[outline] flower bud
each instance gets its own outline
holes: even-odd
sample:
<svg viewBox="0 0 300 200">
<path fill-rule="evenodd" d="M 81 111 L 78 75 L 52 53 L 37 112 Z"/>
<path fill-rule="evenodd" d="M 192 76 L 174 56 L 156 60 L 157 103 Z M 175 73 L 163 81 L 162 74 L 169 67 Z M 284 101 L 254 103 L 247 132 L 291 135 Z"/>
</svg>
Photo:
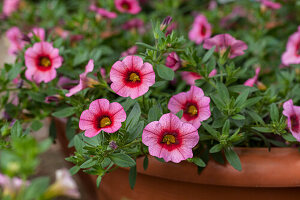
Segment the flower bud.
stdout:
<svg viewBox="0 0 300 200">
<path fill-rule="evenodd" d="M 163 20 L 163 21 L 160 26 L 160 30 L 163 31 L 165 30 L 172 20 L 172 17 L 168 16 Z"/>
</svg>

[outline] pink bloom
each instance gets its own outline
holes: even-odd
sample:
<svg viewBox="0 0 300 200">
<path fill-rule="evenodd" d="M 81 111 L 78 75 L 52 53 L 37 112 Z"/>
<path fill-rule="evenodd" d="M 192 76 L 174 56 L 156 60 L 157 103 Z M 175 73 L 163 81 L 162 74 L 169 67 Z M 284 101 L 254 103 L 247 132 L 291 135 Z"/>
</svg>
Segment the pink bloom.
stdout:
<svg viewBox="0 0 300 200">
<path fill-rule="evenodd" d="M 93 137 L 100 133 L 102 131 L 109 133 L 113 133 L 117 131 L 121 128 L 122 124 L 120 124 L 126 120 L 126 114 L 122 106 L 118 103 L 117 102 L 111 103 L 106 99 L 97 99 L 91 103 L 88 110 L 83 111 L 80 117 L 79 126 L 80 130 L 85 130 L 85 136 L 88 137 Z"/>
<path fill-rule="evenodd" d="M 66 94 L 67 97 L 69 97 L 75 94 L 84 89 L 89 87 L 93 87 L 93 85 L 98 83 L 97 81 L 91 78 L 87 77 L 87 75 L 88 73 L 93 71 L 94 67 L 94 63 L 92 59 L 91 58 L 85 68 L 85 72 L 81 74 L 80 75 L 80 80 L 79 84 L 69 90 L 69 93 Z"/>
<path fill-rule="evenodd" d="M 217 35 L 212 38 L 207 39 L 204 41 L 203 48 L 207 49 L 211 49 L 214 46 L 216 46 L 215 52 L 219 52 L 222 56 L 226 51 L 228 47 L 229 48 L 230 46 L 229 58 L 233 58 L 244 54 L 244 49 L 245 51 L 248 47 L 244 42 L 240 40 L 236 40 L 235 38 L 228 34 L 219 34 L 221 35 Z"/>
<path fill-rule="evenodd" d="M 291 99 L 287 101 L 283 104 L 283 115 L 284 115 L 288 118 L 287 120 L 287 124 L 289 129 L 292 134 L 297 140 L 298 141 L 300 141 L 300 106 L 297 106 L 293 105 L 293 101 Z"/>
<path fill-rule="evenodd" d="M 233 25 L 233 21 L 234 22 L 240 17 L 245 17 L 247 16 L 247 12 L 243 7 L 239 6 L 235 6 L 230 14 L 224 17 L 220 20 L 220 26 L 224 28 L 228 28 L 228 29 Z"/>
<path fill-rule="evenodd" d="M 119 96 L 126 97 L 130 96 L 133 99 L 143 95 L 148 91 L 150 86 L 152 86 L 155 82 L 155 74 L 152 65 L 149 63 L 143 63 L 142 57 L 134 56 L 126 56 L 123 61 L 117 61 L 112 67 L 110 73 L 110 78 L 112 82 L 111 86 L 112 90 L 116 92 Z"/>
<path fill-rule="evenodd" d="M 3 14 L 6 16 L 10 16 L 11 14 L 17 10 L 18 10 L 19 6 L 20 0 L 4 0 L 3 7 Z"/>
<path fill-rule="evenodd" d="M 275 10 L 277 10 L 281 8 L 281 4 L 279 3 L 274 2 L 269 0 L 259 0 L 257 1 L 261 2 L 262 5 L 268 8 Z"/>
<path fill-rule="evenodd" d="M 12 178 L 9 177 L 5 175 L 0 173 L 0 187 L 2 187 L 4 195 L 15 196 L 20 190 L 23 186 L 27 186 L 30 184 L 27 180 L 25 183 L 22 179 L 16 177 Z"/>
<path fill-rule="evenodd" d="M 23 35 L 18 27 L 13 27 L 6 31 L 6 36 L 8 39 L 10 43 L 9 53 L 11 54 L 15 54 L 19 51 L 23 49 L 25 45 L 25 42 L 22 40 L 23 36 Z"/>
<path fill-rule="evenodd" d="M 300 25 L 298 28 L 298 31 L 290 36 L 287 43 L 286 47 L 286 51 L 283 54 L 281 58 L 283 64 L 285 65 L 296 64 L 300 64 Z"/>
<path fill-rule="evenodd" d="M 36 28 L 38 27 L 34 28 L 33 27 L 32 32 L 31 31 L 28 35 L 30 38 L 34 36 L 33 35 L 37 36 L 41 41 L 44 41 L 45 39 L 45 29 L 41 28 Z"/>
<path fill-rule="evenodd" d="M 205 16 L 200 14 L 195 19 L 193 23 L 192 28 L 189 33 L 189 39 L 197 44 L 199 44 L 203 41 L 211 36 L 212 30 L 211 26 L 208 22 Z"/>
<path fill-rule="evenodd" d="M 254 77 L 247 80 L 244 84 L 246 86 L 253 87 L 255 83 L 256 85 L 258 78 L 261 68 L 259 67 L 255 69 L 255 76 Z"/>
<path fill-rule="evenodd" d="M 196 128 L 198 129 L 201 125 L 201 121 L 207 120 L 210 116 L 211 115 L 209 102 L 210 104 L 210 98 L 205 96 L 201 88 L 199 88 L 195 86 L 191 86 L 191 87 L 190 91 L 186 92 L 182 92 L 172 97 L 171 98 L 168 104 L 168 108 L 171 112 L 175 114 L 179 112 L 181 110 L 183 110 L 183 115 L 181 120 L 184 122 L 187 122 L 191 124 Z"/>
<path fill-rule="evenodd" d="M 138 18 L 134 18 L 130 20 L 123 24 L 122 27 L 125 30 L 134 30 L 135 32 L 135 28 L 137 30 L 139 34 L 144 34 L 145 32 L 144 21 Z"/>
<path fill-rule="evenodd" d="M 54 31 L 56 34 L 64 39 L 66 39 L 69 35 L 70 34 L 69 31 L 67 31 L 63 29 L 60 27 L 56 27 L 55 26 Z"/>
<path fill-rule="evenodd" d="M 117 17 L 117 14 L 115 12 L 111 12 L 103 8 L 100 8 L 95 5 L 96 4 L 91 4 L 93 5 L 90 5 L 90 10 L 95 12 L 101 16 L 103 17 L 112 19 Z"/>
<path fill-rule="evenodd" d="M 181 66 L 181 62 L 179 56 L 175 53 L 177 52 L 172 52 L 167 56 L 165 65 L 175 71 Z"/>
<path fill-rule="evenodd" d="M 53 47 L 51 43 L 45 42 L 38 42 L 33 45 L 33 47 L 28 48 L 25 53 L 25 64 L 27 68 L 25 75 L 27 79 L 33 81 L 37 83 L 44 81 L 45 83 L 49 82 L 55 78 L 57 73 L 56 74 L 56 69 L 60 67 L 62 65 L 63 59 L 59 54 L 59 49 Z"/>
<path fill-rule="evenodd" d="M 154 121 L 150 123 L 144 128 L 142 136 L 142 141 L 145 145 L 149 147 L 149 155 L 155 156 L 159 158 L 163 158 L 166 162 L 170 161 L 178 163 L 189 158 L 192 158 L 193 156 L 192 148 L 197 145 L 199 140 L 199 136 L 196 128 L 190 124 L 182 122 L 177 116 L 171 113 L 169 113 L 162 116 L 159 121 Z"/>
<path fill-rule="evenodd" d="M 123 57 L 136 54 L 137 50 L 138 47 L 135 45 L 133 46 L 127 50 L 121 53 L 121 57 Z"/>
<path fill-rule="evenodd" d="M 60 77 L 57 84 L 59 87 L 67 90 L 71 89 L 73 86 L 73 84 L 77 84 L 79 82 L 76 80 L 72 80 L 66 77 Z"/>
<path fill-rule="evenodd" d="M 166 33 L 164 34 L 167 36 L 172 33 L 172 31 L 176 29 L 178 25 L 176 22 L 172 22 L 166 29 Z"/>
<path fill-rule="evenodd" d="M 116 9 L 122 13 L 126 13 L 135 14 L 139 13 L 141 10 L 141 8 L 138 1 L 136 0 L 115 0 L 115 3 Z"/>
<path fill-rule="evenodd" d="M 195 72 L 191 72 L 185 71 L 183 72 L 181 72 L 182 79 L 185 81 L 186 81 L 187 84 L 191 85 L 195 85 L 195 81 L 199 79 L 200 79 L 204 78 L 199 74 Z M 215 69 L 214 69 L 209 73 L 209 77 L 212 77 L 216 75 L 217 74 L 217 70 Z"/>
</svg>

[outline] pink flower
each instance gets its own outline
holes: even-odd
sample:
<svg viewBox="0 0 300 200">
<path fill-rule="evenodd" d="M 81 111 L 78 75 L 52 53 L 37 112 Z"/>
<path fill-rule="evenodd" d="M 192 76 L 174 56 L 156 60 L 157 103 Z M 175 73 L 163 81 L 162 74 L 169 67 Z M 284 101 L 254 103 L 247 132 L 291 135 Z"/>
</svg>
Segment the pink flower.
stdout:
<svg viewBox="0 0 300 200">
<path fill-rule="evenodd" d="M 41 41 L 44 41 L 45 39 L 45 29 L 36 27 L 32 29 L 32 33 L 31 31 L 28 35 L 30 38 L 34 36 L 33 35 L 37 36 Z"/>
<path fill-rule="evenodd" d="M 193 23 L 192 28 L 189 33 L 189 39 L 197 44 L 199 44 L 203 41 L 211 36 L 212 30 L 211 26 L 208 22 L 205 16 L 200 14 L 195 19 Z"/>
<path fill-rule="evenodd" d="M 110 78 L 112 82 L 111 86 L 112 90 L 116 92 L 119 96 L 126 97 L 130 96 L 133 99 L 143 95 L 148 91 L 150 86 L 152 86 L 155 82 L 155 74 L 152 65 L 149 63 L 143 63 L 142 57 L 134 56 L 126 56 L 123 61 L 117 61 L 112 67 L 110 73 Z"/>
<path fill-rule="evenodd" d="M 56 69 L 60 67 L 62 65 L 63 59 L 59 54 L 59 49 L 53 47 L 51 43 L 45 42 L 38 42 L 33 45 L 33 47 L 28 48 L 25 53 L 25 64 L 27 68 L 25 75 L 27 79 L 33 81 L 37 83 L 44 81 L 45 83 L 49 82 L 55 78 L 57 73 L 56 74 Z"/>
<path fill-rule="evenodd" d="M 256 85 L 258 78 L 261 68 L 259 67 L 255 69 L 255 76 L 247 80 L 244 84 L 246 86 L 253 87 L 255 83 Z"/>
<path fill-rule="evenodd" d="M 88 110 L 83 111 L 80 117 L 79 126 L 80 130 L 85 130 L 85 136 L 88 137 L 93 137 L 100 133 L 102 131 L 109 133 L 113 133 L 117 131 L 121 128 L 122 124 L 120 124 L 126 120 L 126 114 L 122 106 L 118 103 L 117 102 L 111 103 L 106 99 L 97 99 L 91 103 Z"/>
<path fill-rule="evenodd" d="M 201 121 L 207 120 L 210 116 L 211 115 L 209 102 L 210 104 L 210 98 L 205 96 L 201 88 L 199 88 L 195 86 L 191 86 L 191 87 L 190 91 L 186 92 L 182 92 L 172 97 L 171 98 L 168 104 L 168 108 L 171 112 L 175 114 L 179 112 L 181 110 L 183 110 L 183 115 L 181 120 L 184 122 L 187 122 L 191 124 L 196 128 L 198 129 L 201 125 Z"/>
<path fill-rule="evenodd" d="M 22 187 L 25 186 L 25 187 L 29 185 L 30 184 L 27 180 L 26 182 L 21 179 L 16 177 L 12 178 L 9 177 L 5 175 L 0 173 L 0 187 L 2 187 L 4 196 L 8 195 L 12 197 L 13 197 L 18 193 L 19 193 Z"/>
<path fill-rule="evenodd" d="M 103 8 L 100 8 L 95 5 L 96 4 L 91 4 L 90 6 L 90 10 L 95 12 L 101 16 L 103 17 L 112 19 L 117 17 L 117 14 L 115 12 L 111 12 Z"/>
<path fill-rule="evenodd" d="M 144 25 L 144 21 L 138 18 L 134 18 L 130 20 L 123 24 L 122 27 L 125 30 L 130 30 L 135 32 L 137 30 L 139 34 L 144 34 L 146 30 L 145 29 Z"/>
<path fill-rule="evenodd" d="M 240 40 L 236 40 L 235 38 L 228 34 L 219 34 L 221 35 L 217 35 L 212 38 L 207 39 L 204 41 L 203 48 L 207 49 L 211 49 L 214 46 L 216 46 L 215 52 L 219 52 L 221 55 L 221 56 L 226 52 L 227 48 L 229 48 L 230 46 L 229 58 L 233 58 L 244 54 L 244 49 L 245 51 L 248 47 L 244 42 Z"/>
<path fill-rule="evenodd" d="M 20 0 L 4 0 L 3 7 L 3 14 L 6 16 L 10 16 L 11 14 L 17 10 L 18 10 L 19 6 Z"/>
<path fill-rule="evenodd" d="M 283 54 L 281 58 L 283 64 L 285 65 L 296 64 L 300 64 L 300 26 L 298 26 L 298 31 L 290 36 L 287 43 L 286 47 L 286 51 Z"/>
<path fill-rule="evenodd" d="M 297 106 L 293 105 L 293 101 L 291 99 L 287 101 L 283 104 L 283 115 L 284 115 L 288 118 L 287 121 L 288 128 L 292 134 L 297 140 L 298 141 L 300 141 L 300 106 Z"/>
<path fill-rule="evenodd" d="M 66 94 L 67 97 L 69 97 L 75 94 L 84 89 L 90 87 L 94 87 L 92 86 L 97 84 L 99 83 L 95 80 L 91 78 L 87 77 L 87 75 L 88 73 L 93 71 L 94 67 L 94 63 L 92 59 L 91 58 L 85 68 L 85 71 L 81 74 L 80 75 L 80 79 L 79 84 L 69 90 L 69 93 Z"/>
<path fill-rule="evenodd" d="M 178 25 L 176 22 L 172 22 L 166 29 L 166 33 L 164 34 L 167 36 L 172 33 L 172 31 L 176 29 Z"/>
<path fill-rule="evenodd" d="M 276 10 L 277 10 L 281 8 L 281 4 L 279 3 L 274 2 L 269 0 L 259 0 L 257 1 L 261 2 L 262 6 L 264 6 L 271 9 Z"/>
<path fill-rule="evenodd" d="M 116 9 L 122 13 L 126 13 L 135 14 L 139 13 L 141 10 L 141 8 L 138 1 L 136 0 L 115 0 L 115 3 Z"/>
<path fill-rule="evenodd" d="M 181 66 L 181 61 L 179 57 L 176 53 L 177 52 L 172 52 L 167 56 L 165 65 L 175 71 Z"/>
<path fill-rule="evenodd" d="M 178 163 L 189 158 L 192 158 L 193 156 L 192 148 L 197 145 L 199 140 L 199 136 L 196 128 L 190 124 L 182 122 L 177 116 L 171 113 L 169 113 L 162 116 L 159 121 L 154 121 L 150 123 L 144 128 L 142 136 L 142 141 L 145 145 L 149 147 L 149 155 L 155 156 L 159 158 L 163 158 L 166 162 L 170 161 Z"/>
<path fill-rule="evenodd" d="M 183 72 L 181 72 L 182 79 L 185 81 L 186 81 L 187 84 L 191 85 L 195 85 L 195 81 L 199 79 L 200 79 L 204 78 L 199 74 L 195 72 L 191 72 L 185 71 Z M 217 74 L 217 70 L 215 69 L 214 69 L 209 73 L 209 77 L 212 77 L 216 75 Z"/>
<path fill-rule="evenodd" d="M 121 53 L 121 57 L 123 57 L 136 54 L 137 50 L 138 47 L 135 45 L 133 46 L 127 50 Z"/>
<path fill-rule="evenodd" d="M 71 89 L 73 86 L 73 84 L 77 84 L 79 82 L 76 80 L 72 80 L 68 78 L 63 76 L 64 77 L 60 77 L 57 84 L 59 87 L 67 90 Z"/>
<path fill-rule="evenodd" d="M 13 27 L 9 29 L 8 29 L 6 33 L 6 37 L 7 37 L 10 43 L 9 53 L 11 54 L 15 54 L 19 51 L 23 49 L 25 45 L 25 42 L 22 40 L 23 36 L 23 35 L 18 27 Z"/>
</svg>

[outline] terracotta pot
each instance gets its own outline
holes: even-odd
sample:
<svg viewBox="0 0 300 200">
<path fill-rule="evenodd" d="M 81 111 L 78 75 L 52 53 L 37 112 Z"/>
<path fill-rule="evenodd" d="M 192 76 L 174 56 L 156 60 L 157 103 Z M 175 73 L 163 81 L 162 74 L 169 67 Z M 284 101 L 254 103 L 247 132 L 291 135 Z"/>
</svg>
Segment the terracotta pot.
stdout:
<svg viewBox="0 0 300 200">
<path fill-rule="evenodd" d="M 267 148 L 235 148 L 241 160 L 243 170 L 240 172 L 232 168 L 228 163 L 221 165 L 211 160 L 201 174 L 197 174 L 197 167 L 191 163 L 183 162 L 179 164 L 169 163 L 162 163 L 149 156 L 149 164 L 148 169 L 144 172 L 143 165 L 143 158 L 137 159 L 137 168 L 138 174 L 135 188 L 132 191 L 129 186 L 128 177 L 129 170 L 121 168 L 114 171 L 103 178 L 100 188 L 95 195 L 95 199 L 108 200 L 119 200 L 124 199 L 141 200 L 150 200 L 157 199 L 161 200 L 178 199 L 202 199 L 206 200 L 213 199 L 256 199 L 254 200 L 265 199 L 280 200 L 284 199 L 291 200 L 300 198 L 300 154 L 296 148 L 272 148 L 270 153 Z M 64 129 L 58 128 L 58 134 L 64 135 Z M 91 176 L 95 188 L 96 186 L 96 176 Z M 67 148 L 64 144 L 63 148 Z M 58 124 L 62 123 L 57 121 Z"/>
</svg>

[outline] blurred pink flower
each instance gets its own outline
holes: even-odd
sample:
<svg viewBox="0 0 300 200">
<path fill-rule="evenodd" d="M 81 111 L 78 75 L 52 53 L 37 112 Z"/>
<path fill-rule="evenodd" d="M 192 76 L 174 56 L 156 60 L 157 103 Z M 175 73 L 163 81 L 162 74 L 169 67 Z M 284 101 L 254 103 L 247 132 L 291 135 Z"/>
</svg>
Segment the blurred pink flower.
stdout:
<svg viewBox="0 0 300 200">
<path fill-rule="evenodd" d="M 97 135 L 102 131 L 109 133 L 113 133 L 117 131 L 121 128 L 122 124 L 126 119 L 126 113 L 120 103 L 115 102 L 111 103 L 106 99 L 97 99 L 91 103 L 88 110 L 83 111 L 80 117 L 79 123 L 79 127 L 81 130 L 85 130 L 85 136 L 88 137 L 93 137 Z"/>
<path fill-rule="evenodd" d="M 193 153 L 192 148 L 196 146 L 199 140 L 198 130 L 193 126 L 191 124 L 182 122 L 177 116 L 171 113 L 169 113 L 162 116 L 159 121 L 154 121 L 148 124 L 144 129 L 142 135 L 142 141 L 145 145 L 149 147 L 149 155 L 155 156 L 159 158 L 163 158 L 166 162 L 171 161 L 175 163 L 178 163 L 189 158 L 193 158 Z"/>
<path fill-rule="evenodd" d="M 191 85 L 195 85 L 195 81 L 199 79 L 200 79 L 204 78 L 199 74 L 195 72 L 191 72 L 185 71 L 183 72 L 181 72 L 182 79 L 188 84 Z M 214 69 L 209 73 L 209 77 L 212 77 L 216 75 L 218 70 Z"/>
<path fill-rule="evenodd" d="M 33 34 L 38 37 L 41 41 L 44 41 L 45 39 L 45 29 L 36 27 L 32 29 L 32 33 L 31 31 L 28 35 L 30 38 L 33 37 Z"/>
<path fill-rule="evenodd" d="M 18 10 L 20 2 L 20 0 L 4 0 L 3 5 L 3 12 L 2 10 L 3 15 L 8 16 L 9 16 L 14 12 Z"/>
<path fill-rule="evenodd" d="M 168 104 L 168 109 L 174 114 L 178 113 L 181 110 L 183 110 L 183 115 L 181 119 L 184 123 L 185 122 L 192 124 L 197 130 L 200 126 L 202 121 L 207 120 L 210 116 L 211 115 L 210 108 L 210 98 L 205 96 L 203 90 L 200 88 L 195 86 L 191 86 L 191 89 L 187 92 L 182 92 L 178 94 L 171 97 Z"/>
<path fill-rule="evenodd" d="M 230 28 L 233 23 L 232 22 L 236 20 L 239 17 L 245 17 L 247 16 L 247 12 L 243 7 L 239 6 L 235 6 L 230 14 L 224 17 L 220 20 L 220 26 L 224 28 Z"/>
<path fill-rule="evenodd" d="M 193 23 L 192 28 L 189 33 L 189 39 L 197 44 L 203 43 L 202 42 L 202 41 L 210 37 L 212 32 L 212 30 L 211 26 L 208 22 L 205 16 L 200 14 L 199 16 L 198 14 Z"/>
<path fill-rule="evenodd" d="M 100 8 L 95 5 L 96 4 L 91 4 L 89 8 L 90 10 L 95 12 L 101 16 L 107 18 L 113 19 L 117 17 L 117 14 L 115 12 L 111 12 L 103 8 Z"/>
<path fill-rule="evenodd" d="M 261 4 L 262 6 L 266 6 L 265 7 L 270 9 L 277 10 L 281 8 L 281 4 L 279 3 L 274 2 L 270 0 L 258 0 Z"/>
<path fill-rule="evenodd" d="M 283 104 L 283 115 L 284 115 L 288 118 L 287 121 L 288 128 L 294 137 L 300 142 L 300 106 L 297 106 L 293 105 L 293 101 L 291 99 L 287 101 Z"/>
<path fill-rule="evenodd" d="M 136 54 L 138 47 L 135 45 L 133 46 L 127 50 L 121 53 L 121 57 L 123 57 Z"/>
<path fill-rule="evenodd" d="M 166 33 L 164 34 L 167 36 L 172 33 L 172 31 L 176 29 L 178 25 L 176 22 L 172 22 L 166 29 Z"/>
<path fill-rule="evenodd" d="M 286 51 L 283 54 L 281 58 L 283 64 L 285 65 L 296 64 L 300 64 L 300 25 L 298 28 L 298 31 L 290 36 L 287 43 L 286 47 Z"/>
<path fill-rule="evenodd" d="M 122 13 L 126 13 L 135 14 L 139 13 L 141 10 L 141 8 L 138 1 L 136 0 L 114 0 L 116 9 Z"/>
<path fill-rule="evenodd" d="M 19 28 L 17 27 L 12 27 L 6 31 L 6 36 L 8 39 L 10 43 L 9 52 L 11 54 L 15 54 L 17 53 L 24 48 L 25 44 L 25 41 L 22 40 L 23 36 L 23 35 Z"/>
<path fill-rule="evenodd" d="M 9 177 L 5 175 L 0 173 L 0 187 L 2 187 L 4 196 L 6 195 L 13 196 L 13 197 L 19 192 L 23 185 L 24 186 L 28 186 L 30 184 L 27 180 L 25 183 L 22 179 L 16 177 L 12 178 Z"/>
<path fill-rule="evenodd" d="M 77 80 L 73 80 L 63 76 L 64 77 L 60 77 L 57 84 L 59 87 L 67 90 L 71 89 L 73 86 L 73 84 L 77 84 L 78 82 Z"/>
<path fill-rule="evenodd" d="M 53 47 L 51 43 L 45 42 L 38 42 L 33 45 L 33 47 L 28 48 L 25 53 L 25 64 L 27 68 L 25 75 L 28 80 L 33 81 L 37 83 L 44 81 L 45 83 L 49 82 L 55 78 L 57 73 L 56 74 L 56 69 L 60 67 L 62 65 L 63 59 L 59 54 L 59 49 Z"/>
<path fill-rule="evenodd" d="M 150 86 L 152 86 L 155 82 L 155 74 L 152 65 L 149 63 L 143 63 L 143 59 L 138 56 L 127 56 L 121 61 L 117 61 L 112 67 L 110 73 L 110 78 L 112 82 L 111 86 L 112 90 L 122 97 L 126 97 L 130 96 L 133 99 L 143 95 L 148 91 Z"/>
<path fill-rule="evenodd" d="M 237 56 L 243 55 L 245 53 L 244 50 L 246 50 L 248 47 L 243 41 L 239 40 L 237 40 L 229 34 L 220 34 L 218 35 L 217 35 L 212 38 L 207 39 L 204 41 L 203 48 L 207 49 L 211 49 L 214 46 L 216 46 L 215 52 L 219 52 L 221 56 L 225 53 L 228 48 L 230 47 L 229 58 L 231 58 L 231 59 Z"/>
<path fill-rule="evenodd" d="M 175 71 L 180 68 L 181 64 L 181 62 L 180 58 L 177 54 L 176 52 L 173 52 L 169 53 L 166 59 L 166 61 L 165 65 L 170 68 L 174 71 Z"/>
<path fill-rule="evenodd" d="M 145 30 L 144 21 L 138 18 L 134 18 L 126 22 L 122 25 L 122 28 L 125 30 L 135 30 L 135 29 L 137 30 L 139 34 L 144 34 L 145 32 Z"/>
<path fill-rule="evenodd" d="M 259 67 L 255 69 L 255 76 L 247 80 L 244 84 L 246 86 L 253 87 L 255 83 L 256 85 L 258 78 L 261 68 Z"/>
</svg>

